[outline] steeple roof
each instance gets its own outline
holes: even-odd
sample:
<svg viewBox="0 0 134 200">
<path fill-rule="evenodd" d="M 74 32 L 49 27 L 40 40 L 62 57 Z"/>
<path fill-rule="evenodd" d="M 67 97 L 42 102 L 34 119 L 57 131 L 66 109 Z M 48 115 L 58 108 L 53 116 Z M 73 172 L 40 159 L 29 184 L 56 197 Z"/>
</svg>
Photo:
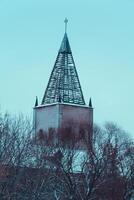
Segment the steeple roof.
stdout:
<svg viewBox="0 0 134 200">
<path fill-rule="evenodd" d="M 53 69 L 47 86 L 42 102 L 42 104 L 49 104 L 59 102 L 63 102 L 67 103 L 76 104 L 85 105 L 85 103 L 79 80 L 74 61 L 73 57 L 68 38 L 66 31 L 66 26 L 65 28 L 65 33 L 59 50 Z"/>
</svg>

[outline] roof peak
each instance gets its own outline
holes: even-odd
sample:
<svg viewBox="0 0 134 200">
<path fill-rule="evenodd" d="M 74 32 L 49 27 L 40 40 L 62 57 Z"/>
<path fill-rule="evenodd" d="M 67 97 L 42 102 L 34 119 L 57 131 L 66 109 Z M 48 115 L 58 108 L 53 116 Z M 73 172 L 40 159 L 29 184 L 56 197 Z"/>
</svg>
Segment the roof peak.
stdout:
<svg viewBox="0 0 134 200">
<path fill-rule="evenodd" d="M 71 49 L 68 38 L 67 33 L 65 32 L 61 45 L 59 51 L 59 53 L 71 53 Z"/>
</svg>

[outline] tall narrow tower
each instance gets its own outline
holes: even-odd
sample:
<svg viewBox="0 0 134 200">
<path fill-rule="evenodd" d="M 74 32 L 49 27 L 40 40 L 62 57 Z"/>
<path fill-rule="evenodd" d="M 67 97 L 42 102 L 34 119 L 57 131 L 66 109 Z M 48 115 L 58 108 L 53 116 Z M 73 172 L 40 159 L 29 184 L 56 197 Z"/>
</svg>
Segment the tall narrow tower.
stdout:
<svg viewBox="0 0 134 200">
<path fill-rule="evenodd" d="M 69 126 L 73 126 L 75 131 L 72 133 L 78 132 L 79 128 L 83 126 L 90 125 L 92 126 L 93 120 L 93 110 L 92 105 L 90 99 L 90 104 L 88 107 L 85 103 L 81 87 L 76 69 L 76 68 L 72 53 L 67 34 L 67 24 L 68 20 L 65 18 L 65 32 L 55 63 L 49 79 L 49 81 L 43 97 L 41 105 L 38 105 L 37 100 L 35 105 L 34 110 L 35 129 L 36 133 L 42 130 L 46 132 L 51 128 L 57 129 L 64 128 Z"/>
</svg>

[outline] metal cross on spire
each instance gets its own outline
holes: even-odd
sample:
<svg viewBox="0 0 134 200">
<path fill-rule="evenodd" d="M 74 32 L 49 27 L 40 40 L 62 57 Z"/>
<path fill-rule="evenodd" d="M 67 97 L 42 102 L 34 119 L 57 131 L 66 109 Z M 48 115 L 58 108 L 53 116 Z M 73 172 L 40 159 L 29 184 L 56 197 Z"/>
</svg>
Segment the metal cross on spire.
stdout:
<svg viewBox="0 0 134 200">
<path fill-rule="evenodd" d="M 67 27 L 68 19 L 66 17 L 64 21 L 65 25 L 65 34 L 67 31 Z"/>
</svg>

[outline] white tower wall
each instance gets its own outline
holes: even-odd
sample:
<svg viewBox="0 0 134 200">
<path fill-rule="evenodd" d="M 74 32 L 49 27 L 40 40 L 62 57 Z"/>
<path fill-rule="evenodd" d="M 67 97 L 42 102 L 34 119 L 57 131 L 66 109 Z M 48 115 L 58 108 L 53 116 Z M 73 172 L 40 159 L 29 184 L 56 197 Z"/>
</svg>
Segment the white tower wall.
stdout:
<svg viewBox="0 0 134 200">
<path fill-rule="evenodd" d="M 59 125 L 59 114 L 58 116 L 59 110 L 58 112 L 59 108 L 59 105 L 57 104 L 53 104 L 55 105 L 42 106 L 38 106 L 34 108 L 34 116 L 35 132 L 37 133 L 41 130 L 48 132 L 49 128 L 55 128 L 57 129 Z"/>
<path fill-rule="evenodd" d="M 55 128 L 55 129 L 64 127 L 69 126 L 73 126 L 79 129 L 80 125 L 92 125 L 93 121 L 93 109 L 88 107 L 89 106 L 83 106 L 70 104 L 60 103 L 56 103 L 54 104 L 48 105 L 38 106 L 34 108 L 34 117 L 35 131 L 36 133 L 42 130 L 46 132 L 50 129 L 48 128 Z"/>
</svg>

